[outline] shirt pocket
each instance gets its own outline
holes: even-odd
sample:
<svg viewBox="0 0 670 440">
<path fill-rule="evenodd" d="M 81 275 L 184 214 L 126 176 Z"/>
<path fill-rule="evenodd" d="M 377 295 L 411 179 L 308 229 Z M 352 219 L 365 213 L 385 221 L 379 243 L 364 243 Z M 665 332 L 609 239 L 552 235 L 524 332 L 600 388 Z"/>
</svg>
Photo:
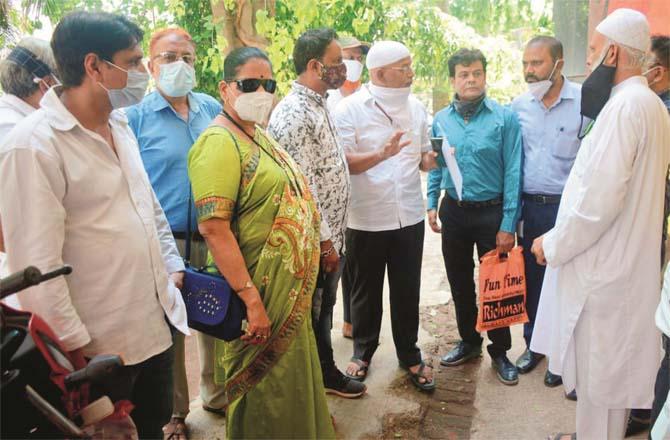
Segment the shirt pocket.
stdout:
<svg viewBox="0 0 670 440">
<path fill-rule="evenodd" d="M 476 157 L 489 158 L 496 156 L 499 154 L 503 140 L 502 129 L 502 125 L 495 123 L 497 124 L 478 130 L 475 136 L 472 136 L 472 152 Z"/>
<path fill-rule="evenodd" d="M 565 160 L 574 161 L 579 150 L 581 142 L 577 137 L 577 127 L 568 127 L 561 125 L 554 128 L 551 133 L 553 135 L 551 152 L 554 157 Z"/>
</svg>

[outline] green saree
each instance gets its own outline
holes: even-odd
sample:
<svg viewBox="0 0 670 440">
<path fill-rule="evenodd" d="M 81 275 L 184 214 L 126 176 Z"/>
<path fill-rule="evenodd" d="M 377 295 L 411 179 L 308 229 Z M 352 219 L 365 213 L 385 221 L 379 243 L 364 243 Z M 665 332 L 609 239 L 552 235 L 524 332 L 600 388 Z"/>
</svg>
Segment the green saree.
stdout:
<svg viewBox="0 0 670 440">
<path fill-rule="evenodd" d="M 248 270 L 260 293 L 272 326 L 272 334 L 265 345 L 247 345 L 239 340 L 231 342 L 216 341 L 216 382 L 224 384 L 229 403 L 227 414 L 227 435 L 228 439 L 255 438 L 335 438 L 334 431 L 326 400 L 318 354 L 311 324 L 311 301 L 319 268 L 319 215 L 304 178 L 288 154 L 261 130 L 257 128 L 254 138 L 262 148 L 235 135 L 223 127 L 213 126 L 205 131 L 190 150 L 188 164 L 199 222 L 212 218 L 219 218 L 230 221 Z M 209 254 L 209 264 L 214 262 Z"/>
</svg>

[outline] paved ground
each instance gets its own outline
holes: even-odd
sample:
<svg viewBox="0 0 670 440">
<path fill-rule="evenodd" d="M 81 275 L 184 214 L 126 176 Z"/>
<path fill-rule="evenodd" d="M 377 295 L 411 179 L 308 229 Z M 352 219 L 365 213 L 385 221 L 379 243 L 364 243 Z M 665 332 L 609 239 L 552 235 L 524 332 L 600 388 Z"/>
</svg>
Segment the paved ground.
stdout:
<svg viewBox="0 0 670 440">
<path fill-rule="evenodd" d="M 329 397 L 329 405 L 336 422 L 338 437 L 345 439 L 413 439 L 418 438 L 441 439 L 534 439 L 544 439 L 550 434 L 560 432 L 574 432 L 574 403 L 564 399 L 562 387 L 551 389 L 543 386 L 544 362 L 532 373 L 520 377 L 520 383 L 512 388 L 498 382 L 490 366 L 490 360 L 486 354 L 478 361 L 455 368 L 439 367 L 439 359 L 458 339 L 454 314 L 440 252 L 439 236 L 427 230 L 426 234 L 422 283 L 422 327 L 418 339 L 426 359 L 431 360 L 436 369 L 437 390 L 431 394 L 420 393 L 410 383 L 405 372 L 398 367 L 392 340 L 387 300 L 383 324 L 381 344 L 371 364 L 369 377 L 366 381 L 370 392 L 358 401 Z M 187 338 L 187 350 L 190 391 L 194 399 L 191 405 L 192 411 L 187 420 L 191 430 L 191 438 L 214 440 L 225 438 L 224 420 L 203 411 L 197 398 L 197 379 L 198 369 L 194 338 Z M 351 341 L 341 337 L 342 312 L 341 301 L 337 303 L 334 320 L 333 339 L 336 360 L 342 370 L 352 353 Z M 514 362 L 524 349 L 521 326 L 513 328 L 513 348 L 508 356 Z"/>
</svg>

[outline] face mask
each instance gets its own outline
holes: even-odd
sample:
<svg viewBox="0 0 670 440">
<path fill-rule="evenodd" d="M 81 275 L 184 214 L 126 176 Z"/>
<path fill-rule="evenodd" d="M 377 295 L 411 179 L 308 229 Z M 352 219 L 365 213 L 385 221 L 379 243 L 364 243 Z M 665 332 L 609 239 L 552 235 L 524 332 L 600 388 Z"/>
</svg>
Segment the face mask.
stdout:
<svg viewBox="0 0 670 440">
<path fill-rule="evenodd" d="M 381 87 L 370 83 L 369 87 L 370 93 L 379 101 L 393 107 L 401 106 L 405 106 L 411 92 L 411 87 L 394 88 Z"/>
<path fill-rule="evenodd" d="M 127 73 L 127 82 L 125 87 L 120 89 L 107 89 L 102 83 L 98 83 L 101 87 L 107 91 L 110 103 L 113 109 L 117 109 L 131 106 L 140 102 L 144 96 L 149 82 L 150 76 L 148 73 L 131 70 L 126 70 L 110 62 L 105 60 L 106 63 L 122 71 Z"/>
<path fill-rule="evenodd" d="M 662 67 L 660 66 L 657 66 L 653 67 L 641 74 L 646 78 L 647 78 L 648 84 L 649 88 L 650 87 L 660 81 L 660 79 L 658 80 L 649 81 L 649 80 L 647 75 L 651 72 L 657 69 L 662 69 Z"/>
<path fill-rule="evenodd" d="M 243 93 L 237 96 L 233 105 L 234 109 L 242 120 L 255 122 L 259 125 L 264 126 L 267 124 L 272 108 L 274 101 L 274 95 L 263 90 L 249 93 Z"/>
<path fill-rule="evenodd" d="M 158 86 L 162 92 L 171 97 L 181 97 L 187 95 L 197 84 L 194 68 L 180 59 L 179 61 L 167 64 L 160 64 L 159 70 Z"/>
<path fill-rule="evenodd" d="M 557 64 L 561 60 L 557 60 L 554 65 L 553 69 L 547 79 L 539 81 L 527 83 L 528 89 L 531 94 L 539 101 L 543 99 L 546 94 L 552 86 L 554 82 L 552 78 L 554 74 Z"/>
<path fill-rule="evenodd" d="M 338 65 L 332 66 L 326 66 L 322 63 L 318 63 L 322 65 L 322 71 L 320 79 L 326 83 L 329 89 L 337 89 L 341 87 L 344 83 L 347 78 L 347 66 L 343 63 Z"/>
<path fill-rule="evenodd" d="M 581 115 L 590 119 L 595 120 L 598 115 L 609 99 L 613 85 L 613 81 L 616 70 L 616 66 L 607 66 L 603 64 L 609 48 L 609 46 L 604 52 L 597 66 L 586 79 L 582 85 L 581 94 Z"/>
<path fill-rule="evenodd" d="M 351 82 L 357 82 L 360 78 L 362 74 L 363 70 L 363 65 L 361 62 L 354 60 L 345 60 L 343 61 L 346 66 L 347 73 L 346 74 L 346 79 Z"/>
</svg>

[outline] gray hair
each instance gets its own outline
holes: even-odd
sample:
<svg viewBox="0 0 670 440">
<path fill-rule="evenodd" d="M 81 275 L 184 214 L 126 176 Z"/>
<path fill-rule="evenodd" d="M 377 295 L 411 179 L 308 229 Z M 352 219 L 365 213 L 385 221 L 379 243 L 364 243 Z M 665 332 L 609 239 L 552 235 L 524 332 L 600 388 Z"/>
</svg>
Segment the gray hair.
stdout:
<svg viewBox="0 0 670 440">
<path fill-rule="evenodd" d="M 617 42 L 607 38 L 607 39 L 602 58 L 606 57 L 607 51 L 611 44 L 617 46 L 627 55 L 628 63 L 622 67 L 633 68 L 643 68 L 648 60 L 648 53 L 640 50 Z"/>
<path fill-rule="evenodd" d="M 9 93 L 18 97 L 24 99 L 30 96 L 39 89 L 39 85 L 34 81 L 35 76 L 23 67 L 9 60 L 5 59 L 0 62 L 0 85 L 5 93 Z M 33 37 L 25 37 L 16 45 L 29 51 L 35 55 L 37 59 L 43 62 L 50 68 L 52 72 L 56 72 L 56 65 L 52 51 L 49 42 Z"/>
</svg>

